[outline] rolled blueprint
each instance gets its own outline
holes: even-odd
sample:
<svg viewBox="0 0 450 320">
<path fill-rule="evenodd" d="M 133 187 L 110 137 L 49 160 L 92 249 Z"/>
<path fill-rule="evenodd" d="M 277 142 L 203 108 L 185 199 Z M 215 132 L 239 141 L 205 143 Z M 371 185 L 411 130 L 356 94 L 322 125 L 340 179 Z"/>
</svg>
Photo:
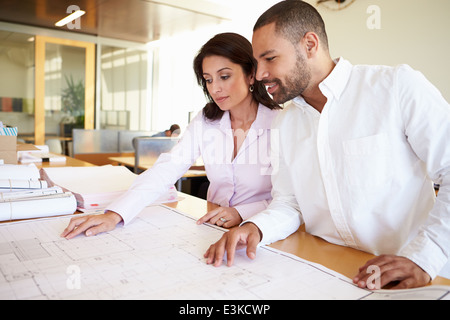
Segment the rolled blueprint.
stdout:
<svg viewBox="0 0 450 320">
<path fill-rule="evenodd" d="M 0 202 L 8 202 L 12 201 L 23 200 L 40 197 L 53 195 L 65 193 L 62 188 L 55 186 L 55 187 L 39 189 L 31 189 L 16 191 L 0 192 Z"/>
<path fill-rule="evenodd" d="M 49 186 L 48 185 L 47 181 L 41 180 L 27 180 L 7 179 L 0 179 L 0 189 L 8 189 L 12 190 L 17 189 L 39 189 L 46 188 Z"/>
<path fill-rule="evenodd" d="M 42 197 L 38 199 L 14 201 L 0 203 L 0 221 L 8 221 L 12 220 L 36 218 L 72 214 L 76 211 L 76 200 L 72 193 L 65 193 Z"/>
<path fill-rule="evenodd" d="M 36 180 L 40 179 L 40 175 L 39 170 L 34 164 L 28 165 L 16 165 L 6 164 L 0 166 L 0 179 L 7 179 L 30 180 Z"/>
</svg>

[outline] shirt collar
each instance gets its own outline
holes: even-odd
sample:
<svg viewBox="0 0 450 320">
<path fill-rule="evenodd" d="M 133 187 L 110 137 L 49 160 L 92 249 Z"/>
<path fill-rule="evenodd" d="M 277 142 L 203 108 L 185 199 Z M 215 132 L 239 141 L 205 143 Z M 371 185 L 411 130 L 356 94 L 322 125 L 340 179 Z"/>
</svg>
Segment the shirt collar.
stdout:
<svg viewBox="0 0 450 320">
<path fill-rule="evenodd" d="M 341 57 L 333 61 L 337 64 L 336 65 L 330 74 L 319 84 L 319 88 L 324 95 L 328 98 L 332 95 L 335 99 L 339 100 L 348 82 L 353 67 L 350 62 Z M 297 97 L 292 100 L 296 105 L 305 107 L 310 105 L 300 96 Z"/>
<path fill-rule="evenodd" d="M 259 104 L 256 118 L 252 125 L 253 130 L 254 129 L 264 129 L 262 130 L 270 129 L 273 117 L 269 117 L 269 113 L 274 111 L 261 104 Z M 230 118 L 229 111 L 225 111 L 220 121 L 220 129 L 225 132 L 229 131 L 231 128 L 231 122 Z"/>
<path fill-rule="evenodd" d="M 350 62 L 341 57 L 333 61 L 337 64 L 336 65 L 332 72 L 318 85 L 323 94 L 329 98 L 331 93 L 335 99 L 339 100 L 347 84 L 351 74 L 352 70 L 352 66 Z"/>
</svg>

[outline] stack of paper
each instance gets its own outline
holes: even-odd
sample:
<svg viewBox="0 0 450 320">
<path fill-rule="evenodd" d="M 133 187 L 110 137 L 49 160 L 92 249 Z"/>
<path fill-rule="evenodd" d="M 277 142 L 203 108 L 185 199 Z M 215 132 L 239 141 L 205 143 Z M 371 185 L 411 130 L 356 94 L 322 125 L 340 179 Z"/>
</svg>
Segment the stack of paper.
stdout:
<svg viewBox="0 0 450 320">
<path fill-rule="evenodd" d="M 106 166 L 86 167 L 65 167 L 41 168 L 41 177 L 47 181 L 50 186 L 59 186 L 64 190 L 72 192 L 76 196 L 78 210 L 83 211 L 105 208 L 119 196 L 127 191 L 138 176 L 124 166 L 120 166 L 104 165 Z M 178 197 L 176 189 L 173 186 L 166 194 L 157 201 L 157 203 L 165 203 L 177 201 Z"/>
<path fill-rule="evenodd" d="M 0 166 L 0 189 L 11 189 L 13 191 L 12 189 L 25 188 L 26 189 L 47 187 L 46 181 L 40 180 L 40 174 L 38 168 L 34 164 L 28 165 L 15 165 L 8 164 Z M 6 190 L 2 190 L 3 192 Z"/>
<path fill-rule="evenodd" d="M 33 145 L 32 148 L 27 148 L 23 150 L 18 150 L 17 155 L 18 161 L 23 164 L 31 163 L 54 162 L 63 163 L 61 162 L 66 162 L 66 157 L 62 155 L 51 153 L 49 151 L 49 147 L 46 145 Z"/>
<path fill-rule="evenodd" d="M 36 163 L 49 162 L 53 163 L 56 162 L 60 163 L 62 162 L 66 162 L 66 157 L 59 155 L 50 153 L 40 152 L 23 152 L 18 156 L 18 160 L 23 164 L 30 163 Z"/>
<path fill-rule="evenodd" d="M 75 197 L 69 192 L 65 192 L 60 188 L 48 188 L 47 182 L 39 179 L 40 175 L 39 171 L 35 165 L 0 165 L 0 221 L 34 218 L 68 214 L 73 214 L 76 210 L 76 204 Z"/>
</svg>

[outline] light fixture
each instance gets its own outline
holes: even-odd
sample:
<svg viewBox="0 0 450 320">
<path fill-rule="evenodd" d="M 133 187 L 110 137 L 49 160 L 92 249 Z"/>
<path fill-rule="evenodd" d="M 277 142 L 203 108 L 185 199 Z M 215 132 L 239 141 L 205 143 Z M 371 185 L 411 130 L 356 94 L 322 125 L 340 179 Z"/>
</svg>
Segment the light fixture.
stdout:
<svg viewBox="0 0 450 320">
<path fill-rule="evenodd" d="M 59 21 L 55 23 L 55 26 L 61 27 L 78 18 L 85 14 L 85 11 L 81 10 L 77 10 L 72 13 Z"/>
</svg>

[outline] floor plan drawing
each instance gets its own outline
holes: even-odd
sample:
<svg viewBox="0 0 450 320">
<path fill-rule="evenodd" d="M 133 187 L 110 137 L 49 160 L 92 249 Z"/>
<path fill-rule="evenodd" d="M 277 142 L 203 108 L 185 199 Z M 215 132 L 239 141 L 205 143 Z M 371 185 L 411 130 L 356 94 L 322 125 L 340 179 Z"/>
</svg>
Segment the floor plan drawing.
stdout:
<svg viewBox="0 0 450 320">
<path fill-rule="evenodd" d="M 247 259 L 245 252 L 238 252 L 234 266 L 214 267 L 206 264 L 203 255 L 209 246 L 220 238 L 225 230 L 209 225 L 197 225 L 194 219 L 176 210 L 163 206 L 153 206 L 145 209 L 131 224 L 94 237 L 79 236 L 69 241 L 59 236 L 71 217 L 60 217 L 3 224 L 0 225 L 0 299 L 195 299 L 333 299 L 396 298 L 385 292 L 377 294 L 357 288 L 346 277 L 323 267 L 269 247 L 258 247 L 256 260 Z M 447 287 L 427 291 L 427 298 L 438 299 L 449 297 Z M 416 293 L 407 291 L 415 297 Z"/>
</svg>

